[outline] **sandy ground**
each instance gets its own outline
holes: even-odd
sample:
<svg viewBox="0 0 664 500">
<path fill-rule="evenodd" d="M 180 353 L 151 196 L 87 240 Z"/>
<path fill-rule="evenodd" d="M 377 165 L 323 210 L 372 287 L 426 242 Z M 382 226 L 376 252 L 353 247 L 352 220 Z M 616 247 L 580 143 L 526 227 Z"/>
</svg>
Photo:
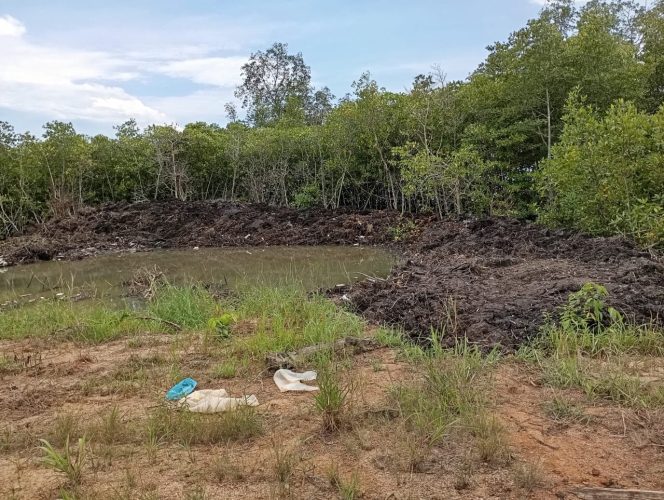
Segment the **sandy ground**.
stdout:
<svg viewBox="0 0 664 500">
<path fill-rule="evenodd" d="M 67 415 L 73 415 L 82 427 L 94 425 L 115 406 L 119 409 L 123 428 L 132 436 L 105 447 L 92 442 L 80 489 L 82 498 L 336 498 L 340 493 L 330 478 L 334 469 L 342 481 L 349 482 L 354 474 L 363 499 L 462 498 L 572 498 L 580 486 L 596 486 L 664 490 L 664 418 L 660 413 L 628 410 L 609 405 L 588 403 L 580 392 L 564 391 L 565 396 L 579 401 L 592 418 L 589 422 L 564 425 L 550 420 L 541 404 L 552 397 L 554 390 L 539 385 L 536 374 L 524 365 L 505 359 L 492 372 L 491 410 L 504 426 L 514 460 L 502 465 L 488 465 L 474 458 L 468 444 L 452 438 L 432 450 L 416 470 L 409 469 L 406 458 L 413 448 L 402 433 L 403 424 L 391 410 L 388 393 L 393 384 L 417 380 L 420 374 L 393 349 L 384 348 L 349 359 L 347 373 L 355 385 L 348 428 L 333 434 L 324 432 L 311 393 L 279 393 L 269 374 L 250 367 L 240 376 L 227 380 L 215 379 L 211 368 L 220 361 L 215 351 L 171 335 L 132 338 L 93 347 L 40 341 L 0 342 L 0 352 L 11 361 L 2 369 L 0 399 L 0 498 L 56 498 L 66 479 L 43 464 L 37 438 L 57 436 L 54 426 Z M 200 388 L 225 388 L 233 395 L 255 393 L 261 403 L 257 410 L 264 422 L 264 434 L 245 441 L 225 444 L 184 446 L 164 442 L 149 450 L 143 429 L 146 416 L 159 405 L 172 378 L 182 374 L 197 379 Z M 274 467 L 279 453 L 292 456 L 292 475 L 286 486 L 278 482 Z M 519 479 L 519 470 L 532 470 L 533 481 Z M 524 483 L 532 483 L 533 492 L 523 488 Z"/>
</svg>

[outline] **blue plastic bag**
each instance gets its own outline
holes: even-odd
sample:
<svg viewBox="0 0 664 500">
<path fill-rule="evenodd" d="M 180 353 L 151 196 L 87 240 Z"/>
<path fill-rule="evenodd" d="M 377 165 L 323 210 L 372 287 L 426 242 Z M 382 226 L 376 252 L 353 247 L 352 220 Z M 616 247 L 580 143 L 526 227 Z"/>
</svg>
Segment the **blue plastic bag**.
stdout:
<svg viewBox="0 0 664 500">
<path fill-rule="evenodd" d="M 173 401 L 178 400 L 192 393 L 196 386 L 197 382 L 190 378 L 185 378 L 172 387 L 166 394 L 166 399 Z"/>
</svg>

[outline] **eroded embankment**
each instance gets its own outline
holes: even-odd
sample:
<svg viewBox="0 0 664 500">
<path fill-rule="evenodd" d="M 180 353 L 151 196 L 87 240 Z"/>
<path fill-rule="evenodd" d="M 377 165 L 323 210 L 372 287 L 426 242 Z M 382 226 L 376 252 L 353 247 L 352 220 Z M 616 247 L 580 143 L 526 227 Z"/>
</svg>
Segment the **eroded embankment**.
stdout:
<svg viewBox="0 0 664 500">
<path fill-rule="evenodd" d="M 10 264 L 26 263 L 41 259 L 63 258 L 74 259 L 97 253 L 136 249 L 218 246 L 356 244 L 393 244 L 395 234 L 409 237 L 409 241 L 399 245 L 404 258 L 386 280 L 365 281 L 339 292 L 347 295 L 351 308 L 370 320 L 400 326 L 415 337 L 429 335 L 430 329 L 444 326 L 447 334 L 467 335 L 470 340 L 484 344 L 514 347 L 537 332 L 547 312 L 552 312 L 565 302 L 568 295 L 590 281 L 605 285 L 610 295 L 610 304 L 624 312 L 629 318 L 641 323 L 664 317 L 664 266 L 660 259 L 619 238 L 592 238 L 565 231 L 553 231 L 537 225 L 504 218 L 461 221 L 442 221 L 420 218 L 415 225 L 402 223 L 399 213 L 387 211 L 354 212 L 317 210 L 309 211 L 216 202 L 160 202 L 135 204 L 110 204 L 94 209 L 87 209 L 69 218 L 50 222 L 26 234 L 0 242 L 0 256 Z"/>
</svg>

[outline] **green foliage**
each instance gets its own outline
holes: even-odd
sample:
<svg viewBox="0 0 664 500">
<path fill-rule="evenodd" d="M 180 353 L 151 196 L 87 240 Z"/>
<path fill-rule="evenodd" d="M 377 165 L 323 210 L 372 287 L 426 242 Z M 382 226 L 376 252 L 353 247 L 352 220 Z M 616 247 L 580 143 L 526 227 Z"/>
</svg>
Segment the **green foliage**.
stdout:
<svg viewBox="0 0 664 500">
<path fill-rule="evenodd" d="M 208 327 L 216 333 L 219 338 L 224 339 L 228 338 L 230 335 L 230 331 L 231 327 L 236 320 L 235 316 L 229 313 L 225 313 L 221 315 L 209 319 L 207 323 Z"/>
<path fill-rule="evenodd" d="M 539 190 L 546 199 L 541 218 L 546 222 L 572 227 L 596 234 L 622 233 L 645 245 L 659 247 L 664 246 L 664 199 L 661 194 L 664 181 L 664 106 L 654 116 L 639 112 L 634 105 L 620 102 L 610 107 L 604 117 L 598 117 L 594 110 L 571 99 L 568 105 L 561 142 L 554 147 L 552 159 L 544 162 L 539 178 Z"/>
<path fill-rule="evenodd" d="M 407 240 L 417 228 L 416 224 L 410 219 L 404 219 L 399 222 L 396 226 L 388 228 L 388 232 L 394 241 L 399 242 Z"/>
<path fill-rule="evenodd" d="M 199 287 L 177 287 L 168 285 L 162 288 L 148 307 L 149 313 L 157 318 L 174 323 L 183 327 L 194 329 L 206 326 L 209 320 L 215 313 L 217 306 L 212 296 L 205 290 Z"/>
<path fill-rule="evenodd" d="M 262 358 L 266 354 L 272 352 L 282 352 L 296 350 L 305 346 L 323 343 L 329 343 L 346 336 L 361 336 L 364 324 L 359 317 L 338 308 L 326 298 L 320 295 L 308 296 L 304 290 L 293 287 L 270 288 L 265 286 L 244 291 L 240 296 L 234 312 L 239 320 L 246 319 L 257 321 L 255 332 L 252 336 L 233 338 L 233 346 L 238 352 Z"/>
<path fill-rule="evenodd" d="M 587 2 L 581 8 L 569 0 L 548 2 L 538 16 L 500 42 L 491 45 L 485 61 L 463 82 L 448 82 L 441 71 L 415 77 L 411 90 L 390 93 L 365 72 L 352 85 L 352 93 L 335 104 L 328 88 L 313 89 L 310 70 L 300 53 L 289 53 L 287 44 L 279 43 L 251 55 L 236 93 L 247 113 L 242 123 L 232 105 L 226 106 L 230 123 L 225 127 L 200 122 L 187 124 L 183 129 L 159 125 L 140 130 L 134 120 L 116 127 L 115 137 L 85 137 L 66 122 L 46 123 L 42 137 L 16 133 L 10 125 L 0 121 L 0 238 L 20 231 L 27 225 L 51 215 L 62 216 L 85 204 L 122 200 L 175 199 L 228 199 L 309 208 L 388 208 L 408 212 L 434 212 L 440 216 L 496 214 L 533 217 L 539 213 L 543 221 L 596 234 L 624 234 L 647 247 L 661 247 L 664 223 L 661 192 L 664 79 L 664 5 L 660 0 L 647 8 L 628 1 Z"/>
</svg>

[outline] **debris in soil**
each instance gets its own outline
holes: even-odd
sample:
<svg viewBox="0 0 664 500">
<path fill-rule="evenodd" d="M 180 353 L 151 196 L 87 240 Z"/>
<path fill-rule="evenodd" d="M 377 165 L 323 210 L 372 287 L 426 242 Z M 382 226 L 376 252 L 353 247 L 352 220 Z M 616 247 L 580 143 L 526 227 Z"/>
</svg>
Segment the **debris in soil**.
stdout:
<svg viewBox="0 0 664 500">
<path fill-rule="evenodd" d="M 234 410 L 244 406 L 249 406 L 254 407 L 259 405 L 257 397 L 254 395 L 243 396 L 238 398 L 230 397 L 225 389 L 204 389 L 192 393 L 184 397 L 183 402 L 189 411 L 196 413 L 216 413 Z"/>
<path fill-rule="evenodd" d="M 273 376 L 273 380 L 281 392 L 287 392 L 291 391 L 300 392 L 308 392 L 320 390 L 317 386 L 313 386 L 301 383 L 304 381 L 314 381 L 317 377 L 317 373 L 314 371 L 308 371 L 301 373 L 294 372 L 287 369 L 278 369 Z"/>
<path fill-rule="evenodd" d="M 170 200 L 161 202 L 125 203 L 110 203 L 83 209 L 67 218 L 50 220 L 43 225 L 32 227 L 22 235 L 0 241 L 0 258 L 8 265 L 13 265 L 57 258 L 76 259 L 98 254 L 126 250 L 144 250 L 156 248 L 230 247 L 244 246 L 293 245 L 324 245 L 383 244 L 394 241 L 389 229 L 397 226 L 402 218 L 397 211 L 372 211 L 354 212 L 343 210 L 315 210 L 301 211 L 289 208 L 221 202 L 183 202 Z"/>
<path fill-rule="evenodd" d="M 331 351 L 338 352 L 347 350 L 355 354 L 362 353 L 377 349 L 381 346 L 374 339 L 353 337 L 346 337 L 336 341 L 331 344 L 318 344 L 305 347 L 297 351 L 291 352 L 270 353 L 266 355 L 267 370 L 274 370 L 295 368 L 304 364 L 315 354 L 326 351 Z"/>
<path fill-rule="evenodd" d="M 133 277 L 122 284 L 127 288 L 128 296 L 134 296 L 141 297 L 145 300 L 151 301 L 154 297 L 159 287 L 166 284 L 166 278 L 163 272 L 156 265 L 151 268 L 146 267 L 138 269 L 134 272 Z"/>
<path fill-rule="evenodd" d="M 537 333 L 547 312 L 552 313 L 586 282 L 595 282 L 605 285 L 609 293 L 609 304 L 623 312 L 629 319 L 639 323 L 661 320 L 664 316 L 664 266 L 658 258 L 638 249 L 630 243 L 620 238 L 594 238 L 505 218 L 481 220 L 453 221 L 432 221 L 405 253 L 404 263 L 395 268 L 387 280 L 366 281 L 332 292 L 346 297 L 345 303 L 370 320 L 402 327 L 414 338 L 428 338 L 432 327 L 444 331 L 443 343 L 450 346 L 457 335 L 466 335 L 471 341 L 488 346 L 500 345 L 511 349 Z"/>
</svg>

